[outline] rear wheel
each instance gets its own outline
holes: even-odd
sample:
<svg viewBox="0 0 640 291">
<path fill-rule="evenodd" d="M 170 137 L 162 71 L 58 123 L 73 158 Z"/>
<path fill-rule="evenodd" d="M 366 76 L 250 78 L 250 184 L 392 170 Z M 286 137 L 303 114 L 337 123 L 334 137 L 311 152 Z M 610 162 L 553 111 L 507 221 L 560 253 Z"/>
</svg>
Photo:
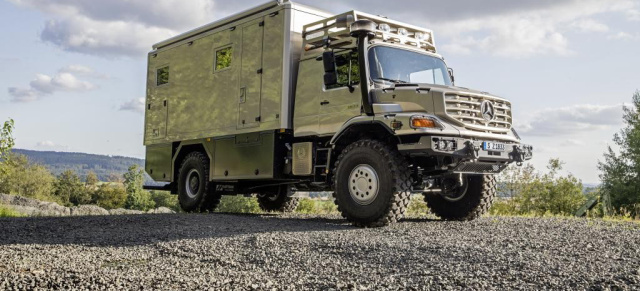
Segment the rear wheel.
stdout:
<svg viewBox="0 0 640 291">
<path fill-rule="evenodd" d="M 290 197 L 291 191 L 291 187 L 287 185 L 271 187 L 262 191 L 262 192 L 258 194 L 258 200 L 260 208 L 264 211 L 269 212 L 294 212 L 297 207 L 299 202 L 299 198 Z"/>
<path fill-rule="evenodd" d="M 456 185 L 443 180 L 445 190 L 444 193 L 433 193 L 425 194 L 425 201 L 432 212 L 437 216 L 446 220 L 457 220 L 462 221 L 473 220 L 481 216 L 488 211 L 491 206 L 496 193 L 496 178 L 492 175 L 467 175 L 463 177 L 463 185 Z"/>
<path fill-rule="evenodd" d="M 334 173 L 334 198 L 339 210 L 345 218 L 358 226 L 369 227 L 383 226 L 397 221 L 402 218 L 410 200 L 410 189 L 412 182 L 408 162 L 398 152 L 382 142 L 373 140 L 361 140 L 350 145 L 343 150 L 335 164 Z"/>
<path fill-rule="evenodd" d="M 211 185 L 209 181 L 209 160 L 205 154 L 198 152 L 192 152 L 185 157 L 179 170 L 178 183 L 178 199 L 182 210 L 186 212 L 207 212 L 212 211 L 217 207 L 220 202 L 220 196 Z"/>
</svg>

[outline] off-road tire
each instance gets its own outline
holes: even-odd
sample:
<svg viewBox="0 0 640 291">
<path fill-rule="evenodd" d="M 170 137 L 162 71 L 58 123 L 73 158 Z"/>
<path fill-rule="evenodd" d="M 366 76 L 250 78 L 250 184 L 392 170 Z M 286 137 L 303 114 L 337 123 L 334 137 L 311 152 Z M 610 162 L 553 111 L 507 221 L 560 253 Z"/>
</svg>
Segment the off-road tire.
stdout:
<svg viewBox="0 0 640 291">
<path fill-rule="evenodd" d="M 178 176 L 178 198 L 181 209 L 186 212 L 206 212 L 211 211 L 219 204 L 220 199 L 209 181 L 209 160 L 206 155 L 200 152 L 192 152 L 183 159 Z M 199 177 L 197 185 L 197 190 L 192 196 L 188 195 L 186 183 L 187 177 L 193 171 L 195 171 Z"/>
<path fill-rule="evenodd" d="M 258 202 L 261 209 L 266 212 L 293 212 L 296 210 L 299 203 L 299 198 L 295 197 L 288 197 L 291 190 L 289 186 L 280 186 L 267 189 L 262 193 L 258 196 Z M 274 197 L 275 195 L 275 199 L 269 197 Z"/>
<path fill-rule="evenodd" d="M 222 198 L 222 194 L 215 189 L 215 185 L 210 185 L 207 190 L 208 190 L 201 204 L 200 208 L 200 212 L 205 213 L 211 213 L 215 211 L 220 204 Z"/>
<path fill-rule="evenodd" d="M 467 191 L 464 197 L 457 201 L 450 201 L 446 199 L 441 195 L 436 193 L 425 194 L 424 199 L 427 205 L 434 214 L 444 220 L 470 221 L 478 218 L 488 211 L 492 204 L 496 193 L 496 180 L 494 175 L 468 175 L 466 182 L 469 183 Z"/>
<path fill-rule="evenodd" d="M 357 226 L 364 227 L 379 227 L 394 223 L 402 218 L 410 202 L 410 192 L 412 180 L 408 162 L 397 150 L 380 141 L 366 139 L 354 142 L 342 150 L 334 165 L 333 174 L 333 185 L 335 202 L 343 217 Z M 368 205 L 359 205 L 351 195 L 349 189 L 349 181 L 351 172 L 360 165 L 368 165 L 374 169 L 379 178 L 378 193 L 374 200 Z"/>
</svg>

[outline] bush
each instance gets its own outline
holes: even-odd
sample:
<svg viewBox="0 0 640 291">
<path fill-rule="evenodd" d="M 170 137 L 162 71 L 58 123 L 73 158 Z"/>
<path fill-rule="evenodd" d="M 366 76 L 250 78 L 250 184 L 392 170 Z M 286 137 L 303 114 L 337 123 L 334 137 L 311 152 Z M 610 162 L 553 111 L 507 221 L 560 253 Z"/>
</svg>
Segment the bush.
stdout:
<svg viewBox="0 0 640 291">
<path fill-rule="evenodd" d="M 123 175 L 124 179 L 124 183 L 126 190 L 127 196 L 125 204 L 125 208 L 129 209 L 136 210 L 146 211 L 155 207 L 155 202 L 151 198 L 150 193 L 146 191 L 142 188 L 144 181 L 144 174 L 143 170 L 139 169 L 137 165 L 134 165 L 129 168 L 128 172 Z"/>
<path fill-rule="evenodd" d="M 502 196 L 506 196 L 509 200 L 496 202 L 490 211 L 490 213 L 498 215 L 513 215 L 511 214 L 540 216 L 549 215 L 573 215 L 585 202 L 587 198 L 583 191 L 582 183 L 575 177 L 571 174 L 564 176 L 558 174 L 562 167 L 563 163 L 558 159 L 551 159 L 547 167 L 549 171 L 544 174 L 540 174 L 534 171 L 533 167 L 529 166 L 524 168 L 509 169 L 499 177 L 499 184 L 498 191 Z"/>
<path fill-rule="evenodd" d="M 60 199 L 62 203 L 68 206 L 73 206 L 90 204 L 92 199 L 90 191 L 81 180 L 77 174 L 71 170 L 67 170 L 59 175 L 55 184 L 55 195 Z"/>
<path fill-rule="evenodd" d="M 179 204 L 177 197 L 177 195 L 172 195 L 171 193 L 164 191 L 150 191 L 151 198 L 155 203 L 155 207 L 166 207 L 175 211 L 178 212 L 181 210 Z"/>
<path fill-rule="evenodd" d="M 431 213 L 427 205 L 424 201 L 424 196 L 422 195 L 413 195 L 412 194 L 410 203 L 406 213 L 407 215 L 418 216 L 425 216 Z"/>
<path fill-rule="evenodd" d="M 0 218 L 5 217 L 23 217 L 24 215 L 6 206 L 0 205 Z"/>
<path fill-rule="evenodd" d="M 25 156 L 14 154 L 6 154 L 0 165 L 0 193 L 12 194 L 35 199 L 52 202 L 61 203 L 62 201 L 53 195 L 55 178 L 50 173 L 44 166 L 29 162 Z"/>
<path fill-rule="evenodd" d="M 261 212 L 257 199 L 251 197 L 235 196 L 223 196 L 220 204 L 216 211 L 218 212 L 241 213 L 257 213 Z"/>
<path fill-rule="evenodd" d="M 125 189 L 122 184 L 116 183 L 104 183 L 99 185 L 95 192 L 93 193 L 92 198 L 93 203 L 97 205 L 106 209 L 113 209 L 124 208 L 127 198 L 127 194 Z"/>
</svg>

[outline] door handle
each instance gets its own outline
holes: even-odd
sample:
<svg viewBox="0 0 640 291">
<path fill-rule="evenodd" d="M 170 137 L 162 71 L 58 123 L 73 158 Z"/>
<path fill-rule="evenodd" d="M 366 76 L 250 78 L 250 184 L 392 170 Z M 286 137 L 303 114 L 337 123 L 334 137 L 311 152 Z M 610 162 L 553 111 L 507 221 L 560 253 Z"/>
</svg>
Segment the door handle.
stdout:
<svg viewBox="0 0 640 291">
<path fill-rule="evenodd" d="M 240 88 L 240 94 L 239 103 L 245 103 L 246 101 L 246 86 L 244 86 Z"/>
<path fill-rule="evenodd" d="M 326 100 L 323 101 L 319 104 L 322 106 L 330 104 L 330 102 Z"/>
</svg>

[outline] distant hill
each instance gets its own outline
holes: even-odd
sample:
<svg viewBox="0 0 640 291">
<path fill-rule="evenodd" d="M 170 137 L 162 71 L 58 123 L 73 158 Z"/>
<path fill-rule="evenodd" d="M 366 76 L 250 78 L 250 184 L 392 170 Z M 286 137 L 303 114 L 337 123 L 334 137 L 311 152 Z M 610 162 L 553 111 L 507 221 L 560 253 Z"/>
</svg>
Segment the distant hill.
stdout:
<svg viewBox="0 0 640 291">
<path fill-rule="evenodd" d="M 118 156 L 97 155 L 93 154 L 77 153 L 42 151 L 38 151 L 18 149 L 12 150 L 16 153 L 24 155 L 31 161 L 46 166 L 54 175 L 58 175 L 66 170 L 73 170 L 84 179 L 89 171 L 94 171 L 101 181 L 106 181 L 110 174 L 122 175 L 127 172 L 128 168 L 132 165 L 136 164 L 144 169 L 144 160 L 135 158 Z"/>
</svg>

